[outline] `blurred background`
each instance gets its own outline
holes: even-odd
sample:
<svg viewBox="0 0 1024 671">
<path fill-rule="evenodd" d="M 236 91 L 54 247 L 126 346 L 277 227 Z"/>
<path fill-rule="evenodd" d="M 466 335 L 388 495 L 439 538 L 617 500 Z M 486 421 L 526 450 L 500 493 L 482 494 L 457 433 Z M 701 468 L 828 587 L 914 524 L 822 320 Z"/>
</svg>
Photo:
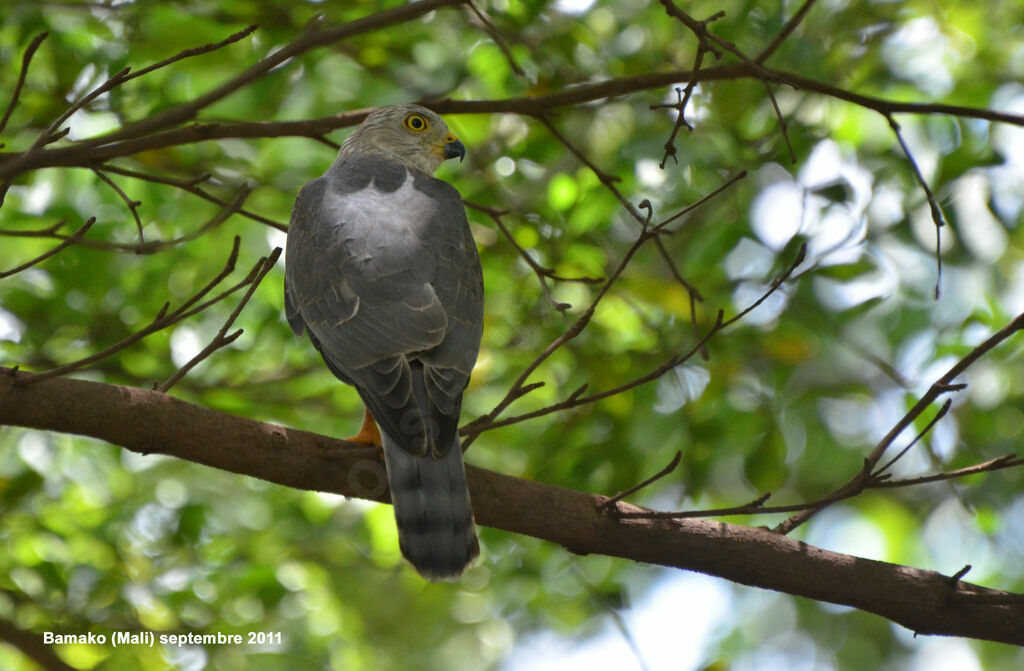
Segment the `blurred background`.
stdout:
<svg viewBox="0 0 1024 671">
<path fill-rule="evenodd" d="M 610 496 L 652 475 L 682 450 L 681 468 L 630 499 L 659 510 L 733 506 L 772 491 L 774 504 L 822 497 L 856 473 L 868 451 L 953 363 L 1024 309 L 1024 130 L 1016 126 L 942 114 L 897 114 L 903 138 L 946 215 L 937 274 L 935 228 L 923 190 L 884 115 L 808 89 L 772 84 L 795 163 L 763 82 L 746 77 L 697 85 L 672 157 L 661 166 L 676 117 L 677 83 L 550 110 L 550 122 L 635 205 L 648 198 L 659 222 L 746 170 L 746 179 L 669 227 L 675 232 L 636 254 L 583 333 L 533 373 L 545 386 L 514 402 L 501 419 L 544 408 L 586 383 L 590 393 L 616 388 L 691 348 L 723 308 L 728 318 L 753 303 L 807 243 L 807 257 L 781 289 L 697 355 L 658 379 L 592 404 L 482 433 L 466 455 L 469 463 L 520 477 Z M 63 663 L 79 669 L 379 669 L 852 671 L 1022 669 L 1024 655 L 1010 646 L 920 636 L 874 615 L 609 557 L 578 556 L 536 539 L 481 528 L 482 560 L 454 585 L 428 585 L 400 559 L 391 507 L 282 487 L 162 456 L 142 456 L 84 438 L 0 426 L 0 620 L 31 632 L 282 632 L 283 642 L 259 646 L 55 646 Z M 237 282 L 257 259 L 280 245 L 297 190 L 328 167 L 347 128 L 315 137 L 236 137 L 173 144 L 111 159 L 97 172 L 88 166 L 41 168 L 16 177 L 0 210 L 0 272 L 46 252 L 93 216 L 97 221 L 80 242 L 28 270 L 0 279 L 0 364 L 41 372 L 101 350 L 148 325 L 164 303 L 180 304 L 214 276 L 240 235 Z M 698 40 L 655 1 L 474 0 L 480 14 L 454 7 L 307 52 L 200 112 L 199 122 L 300 121 L 412 100 L 499 100 L 553 94 L 575 85 L 693 68 Z M 445 115 L 469 150 L 465 161 L 439 170 L 471 202 L 499 210 L 512 241 L 485 212 L 468 211 L 484 265 L 487 310 L 482 353 L 464 402 L 464 423 L 491 411 L 526 366 L 585 311 L 601 285 L 570 280 L 608 277 L 641 228 L 601 180 L 537 119 L 511 113 Z M 0 104 L 11 98 L 27 44 L 47 30 L 2 137 L 4 152 L 23 151 L 74 102 L 126 66 L 138 69 L 258 23 L 251 37 L 119 85 L 70 116 L 66 144 L 105 133 L 208 91 L 298 37 L 312 18 L 336 25 L 401 3 L 258 0 L 4 2 L 0 2 Z M 766 65 L 887 101 L 959 104 L 1024 114 L 1024 2 L 819 1 Z M 970 581 L 1001 589 L 1024 591 L 1024 472 L 1009 470 L 923 486 L 870 492 L 828 509 L 792 535 L 828 549 L 952 574 L 971 563 Z M 210 408 L 338 437 L 355 433 L 363 407 L 283 321 L 282 258 L 234 324 L 245 333 L 192 370 L 170 393 Z M 1017 338 L 972 365 L 948 415 L 893 468 L 897 477 L 961 468 L 1019 450 L 1024 417 L 1024 358 Z M 145 387 L 166 379 L 209 343 L 237 304 L 237 295 L 75 373 L 80 378 Z M 776 0 L 715 0 L 684 3 L 697 20 L 725 10 L 709 28 L 753 58 L 803 4 Z M 179 185 L 192 184 L 226 203 L 247 187 L 244 211 L 217 222 L 221 206 Z M 0 642 L 0 669 L 37 669 L 15 644 Z M 551 299 L 517 247 L 562 279 L 547 279 Z M 134 202 L 146 242 L 165 242 L 137 254 L 137 224 L 119 189 Z M 894 454 L 935 414 L 933 408 L 893 446 Z M 772 526 L 781 516 L 728 518 L 730 522 Z M 739 62 L 736 56 L 705 54 L 704 68 Z"/>
</svg>

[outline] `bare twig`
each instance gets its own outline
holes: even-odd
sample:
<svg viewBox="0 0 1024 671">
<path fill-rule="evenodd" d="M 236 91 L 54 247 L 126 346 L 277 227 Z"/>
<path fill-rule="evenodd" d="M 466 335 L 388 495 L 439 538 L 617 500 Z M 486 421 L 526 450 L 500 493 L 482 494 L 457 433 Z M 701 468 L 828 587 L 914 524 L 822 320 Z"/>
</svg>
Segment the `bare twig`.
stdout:
<svg viewBox="0 0 1024 671">
<path fill-rule="evenodd" d="M 182 366 L 170 377 L 162 383 L 152 385 L 154 390 L 166 392 L 197 365 L 210 356 L 217 350 L 234 342 L 244 331 L 240 328 L 228 336 L 227 332 L 246 305 L 251 297 L 266 275 L 275 265 L 282 252 L 282 248 L 275 248 L 268 257 L 261 258 L 253 268 L 255 275 L 249 284 L 248 288 L 236 307 L 208 345 L 191 359 Z"/>
<path fill-rule="evenodd" d="M 707 19 L 697 20 L 676 6 L 672 0 L 658 0 L 669 15 L 684 24 L 716 57 L 721 58 L 721 51 L 727 51 L 738 58 L 753 71 L 758 78 L 767 81 L 777 81 L 784 82 L 784 79 L 777 79 L 771 71 L 763 67 L 745 54 L 733 43 L 709 31 L 707 26 L 712 22 L 724 16 L 724 12 L 718 12 Z"/>
<path fill-rule="evenodd" d="M 936 301 L 940 296 L 940 290 L 942 275 L 941 242 L 941 229 L 946 224 L 944 216 L 926 180 L 921 172 L 917 163 L 905 142 L 898 124 L 891 113 L 883 113 L 894 133 L 901 147 L 911 166 L 916 179 L 924 191 L 936 231 L 935 255 L 937 272 L 937 277 L 934 292 Z"/>
<path fill-rule="evenodd" d="M 799 25 L 813 6 L 817 0 L 806 0 L 800 8 L 783 27 L 769 45 L 759 53 L 755 60 L 758 64 L 762 64 L 775 53 L 780 46 L 784 43 Z"/>
<path fill-rule="evenodd" d="M 985 472 L 991 472 L 1020 466 L 1024 466 L 1024 459 L 1013 454 L 1009 454 L 971 466 L 950 471 L 917 477 L 883 481 L 873 485 L 878 488 L 888 488 L 901 487 L 950 480 Z"/>
<path fill-rule="evenodd" d="M 972 569 L 972 565 L 968 564 L 949 577 L 949 581 L 950 585 L 954 586 L 958 582 Z"/>
<path fill-rule="evenodd" d="M 603 185 L 615 196 L 631 216 L 639 222 L 643 222 L 644 218 L 628 199 L 624 197 L 615 184 L 620 179 L 605 172 L 598 167 L 571 141 L 565 135 L 561 133 L 546 114 L 539 114 L 535 117 L 567 148 L 575 155 L 578 160 L 589 168 Z"/>
<path fill-rule="evenodd" d="M 677 117 L 669 137 L 664 146 L 665 153 L 659 167 L 664 170 L 670 156 L 678 165 L 677 150 L 675 144 L 676 137 L 682 127 L 686 127 L 688 131 L 692 131 L 694 126 L 685 119 L 685 110 L 698 83 L 697 75 L 700 71 L 703 63 L 705 52 L 712 49 L 705 38 L 700 37 L 694 61 L 693 70 L 694 76 L 688 82 L 682 92 L 677 86 L 676 91 L 678 100 L 676 104 L 671 106 L 677 110 Z M 651 105 L 652 109 L 665 106 L 663 105 Z"/>
<path fill-rule="evenodd" d="M 806 243 L 802 243 L 799 249 L 797 256 L 788 268 L 779 276 L 772 283 L 769 290 L 753 303 L 742 311 L 723 324 L 723 327 L 727 327 L 743 318 L 770 297 L 789 277 L 803 261 L 806 256 Z"/>
<path fill-rule="evenodd" d="M 728 321 L 724 320 L 724 313 L 719 310 L 715 322 L 704 336 L 688 351 L 682 354 L 673 356 L 649 372 L 613 388 L 586 396 L 581 395 L 586 386 L 575 391 L 566 399 L 539 409 L 500 420 L 496 419 L 497 415 L 523 394 L 516 395 L 512 393 L 516 388 L 515 383 L 506 398 L 491 412 L 472 421 L 460 429 L 460 433 L 470 437 L 466 440 L 471 443 L 479 433 L 508 426 L 556 412 L 572 409 L 583 405 L 590 404 L 617 395 L 663 376 L 669 371 L 690 359 L 698 353 L 705 351 L 706 343 L 719 332 L 734 324 L 778 290 L 784 281 L 789 278 L 802 260 L 803 249 L 793 263 L 775 279 L 766 292 L 753 303 Z M 541 356 L 548 354 L 547 349 Z"/>
<path fill-rule="evenodd" d="M 771 493 L 765 493 L 749 503 L 731 507 L 702 510 L 673 512 L 653 511 L 622 511 L 615 509 L 609 511 L 612 516 L 618 519 L 679 519 L 713 517 L 754 514 L 766 512 L 763 504 L 771 497 Z"/>
<path fill-rule="evenodd" d="M 71 105 L 61 114 L 42 132 L 25 152 L 15 156 L 7 167 L 7 175 L 0 184 L 0 205 L 2 205 L 13 180 L 14 175 L 32 159 L 45 145 L 53 143 L 67 135 L 70 131 L 70 127 L 61 129 L 62 125 L 76 112 L 92 101 L 126 81 L 130 68 L 125 67 L 83 96 Z"/>
<path fill-rule="evenodd" d="M 49 31 L 44 31 L 35 36 L 26 49 L 22 59 L 22 63 L 18 78 L 13 91 L 11 99 L 0 121 L 0 134 L 4 131 L 12 113 L 16 106 L 25 82 L 32 59 L 36 51 L 41 44 L 49 35 Z"/>
<path fill-rule="evenodd" d="M 109 177 L 99 170 L 94 168 L 93 172 L 104 182 L 124 201 L 130 212 L 136 224 L 138 237 L 138 247 L 141 248 L 145 243 L 143 232 L 143 225 L 140 217 L 138 213 L 138 208 L 141 202 L 131 198 Z"/>
<path fill-rule="evenodd" d="M 20 272 L 37 264 L 45 260 L 58 253 L 67 247 L 80 241 L 84 235 L 95 222 L 97 218 L 91 217 L 78 229 L 69 237 L 52 249 L 33 259 L 7 271 L 0 272 L 0 278 L 8 277 Z M 59 222 L 54 226 L 60 226 L 64 222 Z"/>
<path fill-rule="evenodd" d="M 161 111 L 148 118 L 123 126 L 120 130 L 81 143 L 90 146 L 97 146 L 148 135 L 154 131 L 170 127 L 191 119 L 200 111 L 264 75 L 280 65 L 311 49 L 367 32 L 406 22 L 443 7 L 463 4 L 468 0 L 424 0 L 419 2 L 390 9 L 337 26 L 324 29 L 312 27 L 304 32 L 296 40 L 272 53 L 221 85 L 191 100 Z"/>
<path fill-rule="evenodd" d="M 116 156 L 127 155 L 123 150 L 127 147 L 131 153 L 159 146 L 159 141 L 166 138 L 153 137 L 156 132 L 193 119 L 200 111 L 266 74 L 278 66 L 311 49 L 367 32 L 413 20 L 431 11 L 445 7 L 463 4 L 468 0 L 424 0 L 390 9 L 332 28 L 307 30 L 298 39 L 269 55 L 221 85 L 191 100 L 173 106 L 144 119 L 126 124 L 111 133 L 77 142 L 71 147 L 43 152 L 42 147 L 63 135 L 55 131 L 70 115 L 92 100 L 130 79 L 128 67 L 117 73 L 73 105 L 52 124 L 26 152 L 0 155 L 0 203 L 14 176 L 28 170 L 41 168 L 52 157 L 68 150 L 76 157 L 68 166 L 105 161 Z M 217 44 L 189 50 L 152 66 L 142 72 L 148 72 L 195 53 L 204 53 L 248 34 L 246 29 Z M 219 124 L 210 124 L 215 129 Z"/>
<path fill-rule="evenodd" d="M 25 231 L 9 229 L 0 229 L 0 235 L 10 237 L 54 237 L 66 240 L 72 236 L 66 235 L 61 236 L 55 233 L 66 223 L 66 219 L 62 219 L 40 230 L 25 230 Z"/>
<path fill-rule="evenodd" d="M 258 28 L 258 24 L 252 24 L 245 28 L 216 43 L 210 43 L 197 47 L 186 49 L 173 56 L 134 72 L 125 78 L 126 81 L 140 77 L 179 61 L 214 51 L 239 41 L 250 35 Z"/>
<path fill-rule="evenodd" d="M 746 177 L 749 173 L 745 170 L 741 170 L 716 189 L 702 197 L 693 203 L 674 214 L 658 224 L 657 228 L 662 229 L 676 220 L 692 212 L 704 204 Z"/>
<path fill-rule="evenodd" d="M 198 185 L 210 179 L 210 175 L 203 175 L 197 178 L 185 179 L 180 179 L 148 173 L 109 164 L 103 164 L 99 169 L 107 172 L 121 175 L 148 182 L 172 186 L 210 202 L 225 208 L 230 208 L 235 213 L 257 222 L 271 227 L 283 232 L 287 231 L 287 225 L 262 216 L 256 213 L 241 207 L 233 207 L 243 193 L 245 198 L 252 190 L 247 186 L 243 186 L 231 201 L 224 200 L 213 195 Z"/>
<path fill-rule="evenodd" d="M 565 343 L 577 337 L 589 323 L 601 301 L 624 271 L 636 253 L 645 242 L 659 235 L 669 223 L 707 202 L 740 180 L 747 173 L 743 172 L 690 206 L 661 222 L 656 227 L 650 227 L 650 220 L 653 213 L 647 200 L 640 205 L 648 210 L 648 215 L 641 218 L 642 226 L 641 233 L 603 285 L 588 307 L 572 326 L 556 339 L 530 363 L 515 381 L 503 399 L 488 413 L 474 420 L 462 428 L 460 432 L 468 437 L 462 445 L 466 450 L 480 432 L 519 421 L 598 400 L 612 394 L 596 394 L 582 401 L 575 392 L 568 400 L 548 408 L 518 416 L 499 423 L 495 422 L 496 418 L 513 402 L 524 395 L 524 384 L 537 368 Z M 617 388 L 612 392 L 619 393 L 663 374 L 680 362 L 677 357 L 673 357 L 655 371 L 642 378 Z M 705 340 L 720 327 L 721 313 L 719 319 Z"/>
<path fill-rule="evenodd" d="M 770 506 L 763 505 L 769 498 L 771 494 L 765 494 L 749 503 L 733 507 L 685 511 L 659 511 L 647 510 L 624 512 L 616 510 L 609 511 L 614 517 L 622 519 L 685 519 L 757 514 L 775 514 L 797 512 L 817 511 L 836 502 L 852 498 L 869 489 L 897 488 L 957 479 L 977 474 L 1024 466 L 1024 459 L 1011 454 L 971 466 L 951 471 L 910 478 L 894 480 L 869 474 L 858 486 L 841 492 L 837 491 L 817 500 L 786 505 Z"/>
<path fill-rule="evenodd" d="M 526 74 L 516 61 L 505 39 L 489 19 L 471 0 L 467 0 L 466 4 L 472 16 L 476 19 L 475 23 L 487 33 L 502 52 L 505 58 L 514 74 L 524 78 Z"/>
<path fill-rule="evenodd" d="M 152 254 L 172 248 L 195 239 L 221 225 L 234 213 L 241 213 L 240 205 L 246 200 L 251 191 L 247 185 L 242 185 L 229 203 L 211 196 L 206 200 L 220 204 L 223 208 L 195 230 L 176 238 L 165 240 L 152 240 L 142 243 L 125 243 L 102 240 L 80 239 L 75 241 L 79 246 L 115 252 L 128 252 L 136 254 Z M 67 241 L 71 240 L 73 236 L 56 232 L 66 222 L 60 221 L 43 229 L 23 231 L 0 229 L 0 236 L 11 237 L 27 237 L 50 238 Z M 106 171 L 106 167 L 99 169 Z"/>
<path fill-rule="evenodd" d="M 586 277 L 576 278 L 568 278 L 557 275 L 554 270 L 540 265 L 532 257 L 516 240 L 505 224 L 502 217 L 507 214 L 508 210 L 500 210 L 469 201 L 463 200 L 466 206 L 489 216 L 501 232 L 533 271 L 537 277 L 545 296 L 557 310 L 563 313 L 572 307 L 571 304 L 560 302 L 555 299 L 547 284 L 547 279 L 562 281 L 590 284 L 600 283 L 603 279 Z"/>
<path fill-rule="evenodd" d="M 762 80 L 768 96 L 779 124 L 779 129 L 789 152 L 791 163 L 796 164 L 797 158 L 794 150 L 789 138 L 788 131 L 788 125 L 784 118 L 773 91 L 768 80 Z"/>
<path fill-rule="evenodd" d="M 696 305 L 697 302 L 703 302 L 703 297 L 697 288 L 685 279 L 678 270 L 665 245 L 661 237 L 655 237 L 655 244 L 658 250 L 670 272 L 675 279 L 684 289 L 687 293 L 690 313 L 690 321 L 694 337 L 700 339 L 699 327 L 697 322 Z M 706 361 L 709 358 L 709 354 L 706 348 L 702 348 L 701 355 Z"/>
<path fill-rule="evenodd" d="M 781 78 L 761 66 L 761 60 L 752 60 L 731 42 L 712 33 L 707 29 L 710 23 L 724 16 L 724 12 L 719 12 L 702 21 L 698 21 L 680 9 L 670 0 L 659 0 L 667 13 L 687 26 L 699 40 L 698 49 L 694 70 L 695 75 L 699 70 L 704 49 L 710 50 L 718 57 L 722 56 L 715 45 L 739 58 L 745 65 L 749 66 L 763 83 L 780 125 L 780 130 L 791 157 L 791 162 L 795 164 L 797 159 L 788 135 L 787 126 L 771 87 L 771 82 L 786 82 L 786 78 Z M 663 168 L 669 154 L 674 156 L 675 150 L 674 145 L 666 144 L 666 156 L 662 163 Z M 696 78 L 692 78 L 687 86 L 687 94 L 696 84 Z M 678 131 L 678 121 L 673 132 L 672 140 Z M 680 104 L 685 104 L 688 94 Z"/>
<path fill-rule="evenodd" d="M 597 507 L 599 511 L 605 512 L 612 508 L 620 501 L 626 497 L 646 487 L 669 474 L 676 469 L 682 458 L 682 452 L 677 450 L 673 458 L 668 465 L 652 476 L 646 479 L 640 483 L 621 492 L 601 503 Z"/>
<path fill-rule="evenodd" d="M 936 423 L 944 417 L 948 412 L 952 403 L 952 399 L 947 399 L 936 414 L 909 444 L 882 466 L 877 468 L 873 472 L 875 476 L 880 476 L 884 474 L 925 436 L 929 433 Z"/>
<path fill-rule="evenodd" d="M 930 388 L 873 449 L 865 459 L 865 467 L 827 498 L 846 498 L 849 492 L 862 490 L 877 464 L 894 441 L 930 404 L 942 394 L 962 389 L 962 386 L 953 384 L 954 379 L 963 373 L 967 368 L 994 348 L 1024 328 L 1024 313 L 1021 313 L 1005 327 L 991 336 L 958 361 L 938 380 Z M 825 507 L 826 503 L 800 512 L 775 527 L 775 531 L 783 534 L 788 533 L 808 520 Z"/>
<path fill-rule="evenodd" d="M 69 373 L 114 354 L 141 340 L 149 335 L 188 318 L 225 298 L 253 281 L 255 273 L 251 271 L 246 279 L 204 303 L 199 303 L 210 291 L 234 270 L 240 246 L 240 238 L 236 236 L 228 259 L 223 269 L 209 282 L 174 311 L 169 313 L 169 304 L 165 303 L 156 316 L 148 325 L 119 342 L 99 352 L 45 372 L 22 378 L 25 384 L 32 384 Z"/>
</svg>

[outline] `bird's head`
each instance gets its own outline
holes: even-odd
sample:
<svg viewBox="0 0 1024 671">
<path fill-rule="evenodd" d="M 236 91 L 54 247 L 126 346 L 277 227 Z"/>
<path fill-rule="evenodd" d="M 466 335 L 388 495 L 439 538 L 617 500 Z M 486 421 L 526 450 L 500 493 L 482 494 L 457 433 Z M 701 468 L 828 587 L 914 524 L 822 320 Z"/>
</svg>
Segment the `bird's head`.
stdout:
<svg viewBox="0 0 1024 671">
<path fill-rule="evenodd" d="M 340 153 L 363 153 L 384 154 L 410 167 L 431 175 L 444 160 L 458 156 L 461 160 L 465 154 L 465 148 L 439 115 L 421 106 L 413 104 L 404 104 L 379 109 L 370 114 L 344 142 Z"/>
</svg>

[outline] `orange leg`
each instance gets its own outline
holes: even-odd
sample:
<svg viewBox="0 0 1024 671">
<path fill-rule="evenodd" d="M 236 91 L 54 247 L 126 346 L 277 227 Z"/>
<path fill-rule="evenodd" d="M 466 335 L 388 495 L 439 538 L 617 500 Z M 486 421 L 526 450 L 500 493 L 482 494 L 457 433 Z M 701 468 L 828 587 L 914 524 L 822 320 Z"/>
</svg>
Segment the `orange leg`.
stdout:
<svg viewBox="0 0 1024 671">
<path fill-rule="evenodd" d="M 362 425 L 358 433 L 345 439 L 346 441 L 368 444 L 378 446 L 382 445 L 379 430 L 374 419 L 368 409 L 364 409 L 364 416 Z"/>
</svg>

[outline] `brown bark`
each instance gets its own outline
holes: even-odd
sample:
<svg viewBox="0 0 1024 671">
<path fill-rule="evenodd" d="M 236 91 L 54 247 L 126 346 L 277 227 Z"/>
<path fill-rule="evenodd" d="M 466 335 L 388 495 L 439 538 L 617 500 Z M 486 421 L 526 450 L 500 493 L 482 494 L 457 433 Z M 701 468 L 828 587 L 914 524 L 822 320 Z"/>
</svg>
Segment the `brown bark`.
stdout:
<svg viewBox="0 0 1024 671">
<path fill-rule="evenodd" d="M 698 519 L 639 519 L 617 520 L 596 510 L 605 497 L 507 476 L 470 466 L 467 471 L 478 523 L 555 542 L 576 553 L 596 553 L 706 573 L 744 584 L 854 607 L 886 617 L 920 634 L 954 635 L 1024 645 L 1024 596 L 952 580 L 940 573 L 832 552 L 762 529 Z M 378 500 L 386 499 L 382 464 L 376 450 L 315 434 L 239 417 L 190 404 L 161 392 L 57 377 L 30 385 L 19 384 L 32 375 L 0 367 L 0 424 L 91 436 L 140 453 L 160 453 L 288 486 Z M 626 510 L 640 510 L 622 503 Z"/>
</svg>

